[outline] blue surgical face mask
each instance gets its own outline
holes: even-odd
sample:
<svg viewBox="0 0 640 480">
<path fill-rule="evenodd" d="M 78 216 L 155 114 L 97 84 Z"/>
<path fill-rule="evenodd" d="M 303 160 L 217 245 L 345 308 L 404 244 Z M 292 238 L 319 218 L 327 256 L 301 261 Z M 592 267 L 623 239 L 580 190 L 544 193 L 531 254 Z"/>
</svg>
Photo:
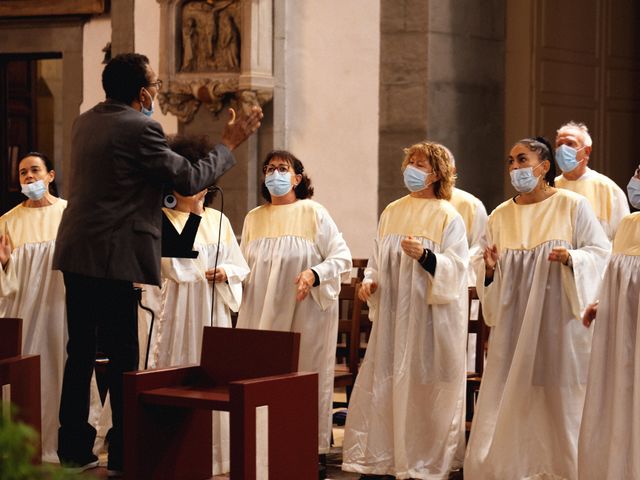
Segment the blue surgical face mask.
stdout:
<svg viewBox="0 0 640 480">
<path fill-rule="evenodd" d="M 293 187 L 291 180 L 291 172 L 281 173 L 276 170 L 269 175 L 265 176 L 265 184 L 269 192 L 273 196 L 282 196 L 287 194 Z"/>
<path fill-rule="evenodd" d="M 560 145 L 555 151 L 555 156 L 559 167 L 563 172 L 567 173 L 575 170 L 581 162 L 576 159 L 578 151 L 584 148 L 576 149 L 567 145 Z"/>
<path fill-rule="evenodd" d="M 534 175 L 533 170 L 538 167 L 541 163 L 534 167 L 528 167 L 515 169 L 510 172 L 511 182 L 514 188 L 520 193 L 529 193 L 533 191 L 537 185 L 540 177 Z"/>
<path fill-rule="evenodd" d="M 30 199 L 35 201 L 40 199 L 44 196 L 48 189 L 42 180 L 38 180 L 34 182 L 29 184 L 21 184 L 21 189 L 22 193 Z"/>
<path fill-rule="evenodd" d="M 640 178 L 632 177 L 627 186 L 627 191 L 630 204 L 635 208 L 640 210 Z"/>
<path fill-rule="evenodd" d="M 141 101 L 141 112 L 145 115 L 149 117 L 154 113 L 154 101 L 153 96 L 152 98 L 150 94 L 146 89 L 144 90 L 148 93 L 151 98 L 151 108 L 147 109 Z"/>
<path fill-rule="evenodd" d="M 426 183 L 427 177 L 432 174 L 423 171 L 408 164 L 403 173 L 404 181 L 405 185 L 409 191 L 414 192 L 420 191 L 426 188 Z"/>
</svg>

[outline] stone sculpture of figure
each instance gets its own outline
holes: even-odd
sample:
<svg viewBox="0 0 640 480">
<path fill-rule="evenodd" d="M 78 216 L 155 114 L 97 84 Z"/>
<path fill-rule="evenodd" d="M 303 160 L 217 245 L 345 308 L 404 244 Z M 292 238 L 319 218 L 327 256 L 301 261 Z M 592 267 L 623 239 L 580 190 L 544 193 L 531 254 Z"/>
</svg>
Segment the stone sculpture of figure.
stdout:
<svg viewBox="0 0 640 480">
<path fill-rule="evenodd" d="M 213 65 L 215 57 L 214 51 L 217 38 L 217 26 L 215 16 L 209 15 L 204 23 L 205 35 L 205 63 L 208 65 Z"/>
<path fill-rule="evenodd" d="M 198 40 L 197 23 L 196 19 L 192 17 L 188 17 L 183 22 L 182 32 L 183 54 L 182 71 L 191 71 L 195 68 L 198 52 Z"/>
<path fill-rule="evenodd" d="M 218 28 L 219 29 L 217 46 L 219 61 L 219 67 L 224 70 L 234 70 L 238 69 L 240 63 L 239 52 L 240 37 L 238 28 L 234 18 L 227 7 L 220 12 Z"/>
</svg>

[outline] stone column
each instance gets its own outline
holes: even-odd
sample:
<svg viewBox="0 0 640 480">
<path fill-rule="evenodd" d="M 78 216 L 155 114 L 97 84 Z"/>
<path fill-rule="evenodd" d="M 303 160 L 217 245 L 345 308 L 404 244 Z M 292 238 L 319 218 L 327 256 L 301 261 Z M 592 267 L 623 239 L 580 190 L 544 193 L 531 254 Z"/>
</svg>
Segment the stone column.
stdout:
<svg viewBox="0 0 640 480">
<path fill-rule="evenodd" d="M 427 115 L 428 99 L 427 93 L 428 45 L 429 32 L 427 23 L 429 6 L 429 2 L 422 0 L 381 0 L 380 81 L 379 182 L 378 209 L 380 213 L 388 203 L 408 193 L 403 184 L 400 168 L 403 155 L 402 148 L 426 138 L 428 119 Z"/>
<path fill-rule="evenodd" d="M 503 200 L 504 153 L 504 31 L 505 11 L 504 0 L 492 0 L 487 2 L 404 0 L 381 0 L 381 28 L 379 202 L 379 212 L 392 200 L 406 194 L 399 168 L 403 153 L 401 148 L 424 139 L 440 142 L 449 147 L 455 155 L 459 174 L 457 185 L 482 199 L 489 211 Z"/>
<path fill-rule="evenodd" d="M 134 0 L 111 0 L 112 41 L 112 57 L 122 53 L 135 52 L 135 45 L 134 4 Z"/>
</svg>

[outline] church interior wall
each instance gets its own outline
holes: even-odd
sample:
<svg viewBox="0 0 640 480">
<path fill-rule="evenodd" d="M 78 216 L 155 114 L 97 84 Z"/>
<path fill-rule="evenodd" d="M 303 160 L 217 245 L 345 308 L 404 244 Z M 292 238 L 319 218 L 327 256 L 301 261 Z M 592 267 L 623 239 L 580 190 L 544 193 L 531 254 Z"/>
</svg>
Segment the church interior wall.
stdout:
<svg viewBox="0 0 640 480">
<path fill-rule="evenodd" d="M 377 223 L 378 173 L 376 168 L 378 155 L 379 11 L 378 2 L 328 0 L 321 2 L 289 2 L 286 9 L 285 86 L 283 93 L 286 97 L 285 123 L 287 132 L 285 146 L 303 161 L 315 186 L 315 199 L 326 207 L 342 232 L 355 257 L 369 257 Z"/>
</svg>

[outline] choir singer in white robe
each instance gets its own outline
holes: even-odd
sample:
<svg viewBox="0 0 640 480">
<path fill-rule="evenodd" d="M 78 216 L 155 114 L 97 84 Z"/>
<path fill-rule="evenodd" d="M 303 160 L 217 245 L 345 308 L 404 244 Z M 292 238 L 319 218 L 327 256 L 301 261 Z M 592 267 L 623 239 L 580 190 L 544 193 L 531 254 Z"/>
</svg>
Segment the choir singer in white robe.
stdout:
<svg viewBox="0 0 640 480">
<path fill-rule="evenodd" d="M 587 327 L 595 317 L 592 353 L 590 361 L 587 390 L 578 446 L 578 471 L 580 480 L 597 480 L 640 479 L 640 395 L 637 389 L 640 385 L 640 338 L 638 332 L 640 321 L 640 211 L 624 217 L 619 225 L 613 244 L 613 251 L 602 284 L 598 304 L 591 304 L 582 319 Z M 637 171 L 628 188 L 629 198 L 633 207 L 640 210 L 640 175 Z"/>
<path fill-rule="evenodd" d="M 66 358 L 66 324 L 65 290 L 61 273 L 51 268 L 58 227 L 67 202 L 56 196 L 55 175 L 52 163 L 45 154 L 31 152 L 19 161 L 18 171 L 22 192 L 28 199 L 0 217 L 0 231 L 11 239 L 13 250 L 7 266 L 9 270 L 1 274 L 11 278 L 12 292 L 0 297 L 0 317 L 14 317 L 23 319 L 23 353 L 41 355 L 42 459 L 47 462 L 57 462 L 58 413 L 64 363 Z M 93 408 L 97 408 L 97 391 L 93 383 Z M 5 280 L 0 280 L 0 284 L 5 284 Z"/>
<path fill-rule="evenodd" d="M 231 327 L 231 311 L 237 312 L 242 298 L 242 283 L 249 271 L 228 218 L 218 210 L 203 207 L 207 189 L 192 196 L 183 196 L 174 191 L 172 197 L 165 200 L 172 208 L 163 208 L 164 213 L 178 232 L 182 231 L 191 213 L 202 216 L 193 247 L 199 252 L 198 258 L 162 258 L 161 269 L 162 287 L 146 287 L 151 295 L 160 293 L 160 300 L 150 348 L 150 366 L 154 368 L 195 364 L 199 364 L 204 326 Z M 227 412 L 213 412 L 213 475 L 229 472 L 230 463 L 229 450 L 229 421 Z M 193 162 L 205 156 L 213 147 L 205 137 L 178 136 L 169 139 L 169 145 L 172 150 Z M 141 351 L 146 352 L 146 345 L 141 345 Z M 215 294 L 211 293 L 215 281 Z"/>
<path fill-rule="evenodd" d="M 238 318 L 238 327 L 282 331 L 301 332 L 299 370 L 319 373 L 319 453 L 327 453 L 330 447 L 332 416 L 332 400 L 338 320 L 338 301 L 341 274 L 351 272 L 351 254 L 341 234 L 326 209 L 311 199 L 313 188 L 301 161 L 288 151 L 273 151 L 268 154 L 263 164 L 264 181 L 261 194 L 269 202 L 247 213 L 242 231 L 241 248 L 251 270 L 244 286 L 243 299 Z"/>
<path fill-rule="evenodd" d="M 476 480 L 531 479 L 548 480 L 575 480 L 577 476 L 577 443 L 584 400 L 591 343 L 591 332 L 582 326 L 581 313 L 594 298 L 610 251 L 610 243 L 586 198 L 569 191 L 554 188 L 555 166 L 552 147 L 546 139 L 538 137 L 519 140 L 510 150 L 508 165 L 512 184 L 519 194 L 498 206 L 490 215 L 484 257 L 478 259 L 477 286 L 485 320 L 492 327 L 487 362 L 482 380 L 464 466 L 465 479 Z"/>
<path fill-rule="evenodd" d="M 462 466 L 458 448 L 464 440 L 464 412 L 466 367 L 468 243 L 463 219 L 449 202 L 455 178 L 448 153 L 441 144 L 421 142 L 406 149 L 402 167 L 405 185 L 412 193 L 387 205 L 380 219 L 377 236 L 360 291 L 360 298 L 369 302 L 373 326 L 362 367 L 359 372 L 349 405 L 343 447 L 343 470 L 370 475 L 392 475 L 398 479 L 447 479 L 451 470 Z"/>
</svg>

